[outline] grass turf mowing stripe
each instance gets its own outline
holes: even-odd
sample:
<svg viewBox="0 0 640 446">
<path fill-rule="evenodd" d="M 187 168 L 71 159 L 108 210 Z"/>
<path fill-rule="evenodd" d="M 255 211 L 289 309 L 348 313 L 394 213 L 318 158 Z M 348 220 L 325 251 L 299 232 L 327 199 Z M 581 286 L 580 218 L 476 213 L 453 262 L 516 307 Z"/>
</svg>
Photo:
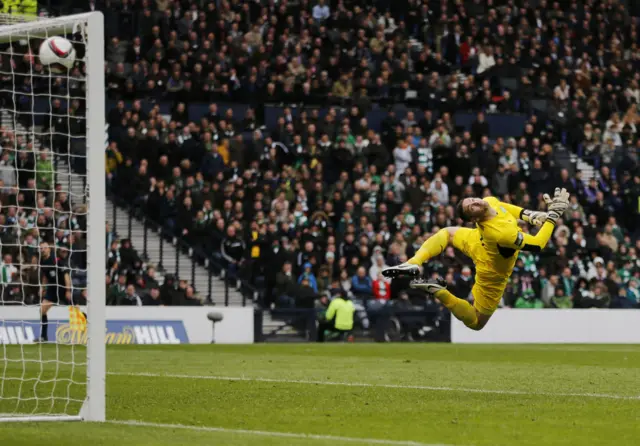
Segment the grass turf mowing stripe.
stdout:
<svg viewBox="0 0 640 446">
<path fill-rule="evenodd" d="M 393 446 L 454 446 L 444 444 L 422 443 L 413 441 L 391 440 L 364 438 L 324 435 L 286 432 L 280 432 L 214 427 L 177 424 L 171 424 L 157 423 L 133 420 L 107 420 L 106 423 L 120 425 L 173 429 L 181 429 L 208 432 L 216 432 L 247 435 L 296 439 L 319 440 L 355 443 L 384 445 Z"/>
<path fill-rule="evenodd" d="M 326 385 L 331 386 L 362 387 L 409 389 L 437 391 L 462 392 L 489 394 L 546 396 L 565 397 L 602 398 L 606 399 L 627 400 L 636 400 L 640 401 L 640 395 L 623 395 L 592 393 L 533 392 L 514 390 L 486 389 L 460 388 L 437 386 L 408 385 L 398 384 L 383 384 L 348 382 L 320 381 L 314 380 L 296 380 L 254 377 L 232 377 L 226 376 L 204 375 L 162 374 L 155 373 L 133 372 L 128 373 L 122 372 L 108 372 L 107 375 L 120 376 L 145 377 L 202 380 L 239 381 L 268 382 L 273 383 L 296 384 Z"/>
</svg>

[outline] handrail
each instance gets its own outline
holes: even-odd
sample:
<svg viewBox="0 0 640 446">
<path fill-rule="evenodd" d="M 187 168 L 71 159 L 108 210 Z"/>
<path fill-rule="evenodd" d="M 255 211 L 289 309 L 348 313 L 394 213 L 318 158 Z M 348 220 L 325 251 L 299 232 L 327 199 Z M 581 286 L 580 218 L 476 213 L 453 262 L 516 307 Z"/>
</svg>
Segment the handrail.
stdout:
<svg viewBox="0 0 640 446">
<path fill-rule="evenodd" d="M 113 202 L 113 230 L 117 232 L 116 219 L 118 206 L 125 208 L 128 220 L 127 227 L 127 238 L 131 239 L 132 231 L 132 223 L 134 218 L 142 220 L 144 230 L 143 243 L 143 256 L 148 259 L 148 242 L 147 231 L 151 229 L 158 233 L 160 239 L 158 268 L 165 269 L 163 265 L 164 255 L 164 244 L 170 240 L 176 249 L 175 268 L 174 275 L 178 277 L 181 253 L 187 255 L 191 262 L 191 271 L 190 278 L 182 278 L 190 281 L 195 289 L 195 270 L 197 265 L 201 266 L 209 273 L 207 290 L 196 290 L 200 292 L 206 292 L 206 302 L 214 304 L 220 304 L 212 299 L 212 282 L 214 277 L 229 270 L 225 266 L 211 255 L 207 255 L 202 265 L 195 257 L 193 246 L 182 237 L 167 233 L 165 226 L 149 217 L 142 211 L 142 207 L 131 204 L 114 194 L 110 194 L 108 198 Z M 248 295 L 253 301 L 260 291 L 244 279 L 238 278 L 242 295 L 242 307 L 247 305 Z M 229 282 L 224 279 L 224 305 L 229 306 Z"/>
</svg>

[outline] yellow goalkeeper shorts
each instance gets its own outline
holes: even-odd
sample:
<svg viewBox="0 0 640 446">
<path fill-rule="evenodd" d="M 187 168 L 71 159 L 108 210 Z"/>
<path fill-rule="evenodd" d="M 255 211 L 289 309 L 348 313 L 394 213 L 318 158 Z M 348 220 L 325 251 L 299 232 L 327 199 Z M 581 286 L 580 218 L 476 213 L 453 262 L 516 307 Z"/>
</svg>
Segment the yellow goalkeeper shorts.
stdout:
<svg viewBox="0 0 640 446">
<path fill-rule="evenodd" d="M 491 260 L 482 244 L 480 231 L 476 229 L 464 228 L 459 228 L 454 235 L 453 242 L 454 247 L 461 251 L 473 261 L 476 266 L 475 284 L 472 289 L 472 294 L 474 298 L 474 307 L 482 314 L 489 316 L 493 314 L 497 308 L 504 293 L 509 278 L 502 274 L 490 269 Z M 482 265 L 479 269 L 479 264 Z"/>
</svg>

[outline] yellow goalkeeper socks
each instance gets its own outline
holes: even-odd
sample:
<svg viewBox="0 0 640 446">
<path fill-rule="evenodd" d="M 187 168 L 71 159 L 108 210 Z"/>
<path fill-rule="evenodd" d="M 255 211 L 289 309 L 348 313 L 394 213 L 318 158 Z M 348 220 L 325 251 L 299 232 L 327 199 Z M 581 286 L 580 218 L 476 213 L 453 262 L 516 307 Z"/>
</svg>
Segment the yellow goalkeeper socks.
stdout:
<svg viewBox="0 0 640 446">
<path fill-rule="evenodd" d="M 467 301 L 457 297 L 447 290 L 445 289 L 435 293 L 435 297 L 459 320 L 463 322 L 468 327 L 472 329 L 476 329 L 478 322 L 476 311 L 474 307 Z"/>
<path fill-rule="evenodd" d="M 425 241 L 416 253 L 407 263 L 418 265 L 421 265 L 429 259 L 439 255 L 446 249 L 449 239 L 449 234 L 446 229 L 442 229 Z"/>
</svg>

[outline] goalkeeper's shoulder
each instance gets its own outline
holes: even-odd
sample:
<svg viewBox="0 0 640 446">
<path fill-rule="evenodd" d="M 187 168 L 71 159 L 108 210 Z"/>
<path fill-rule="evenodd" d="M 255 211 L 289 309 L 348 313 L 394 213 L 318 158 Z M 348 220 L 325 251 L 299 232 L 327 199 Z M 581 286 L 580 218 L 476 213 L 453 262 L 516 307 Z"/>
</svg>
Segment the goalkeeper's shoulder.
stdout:
<svg viewBox="0 0 640 446">
<path fill-rule="evenodd" d="M 499 199 L 493 196 L 487 196 L 489 197 L 484 197 L 483 200 L 488 203 L 493 207 L 498 205 L 501 203 Z"/>
</svg>

